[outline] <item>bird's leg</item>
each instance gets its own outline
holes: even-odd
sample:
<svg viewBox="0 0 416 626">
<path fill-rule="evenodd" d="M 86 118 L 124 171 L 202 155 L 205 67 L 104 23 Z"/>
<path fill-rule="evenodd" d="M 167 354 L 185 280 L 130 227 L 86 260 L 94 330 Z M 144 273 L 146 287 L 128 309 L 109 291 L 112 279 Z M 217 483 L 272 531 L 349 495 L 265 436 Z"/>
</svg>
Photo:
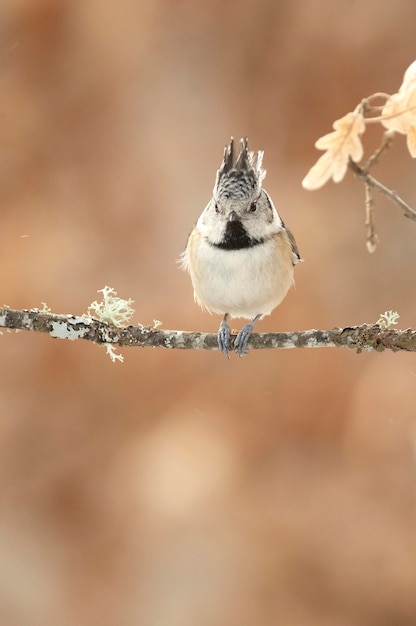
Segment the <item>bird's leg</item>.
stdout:
<svg viewBox="0 0 416 626">
<path fill-rule="evenodd" d="M 250 322 L 245 325 L 239 332 L 234 342 L 234 348 L 240 357 L 244 356 L 247 352 L 247 344 L 256 322 L 261 316 L 261 314 L 259 314 Z"/>
<path fill-rule="evenodd" d="M 226 313 L 223 319 L 220 324 L 217 337 L 218 341 L 218 346 L 219 350 L 229 358 L 229 353 L 228 353 L 230 345 L 230 339 L 231 331 L 229 325 L 227 324 L 228 314 Z"/>
</svg>

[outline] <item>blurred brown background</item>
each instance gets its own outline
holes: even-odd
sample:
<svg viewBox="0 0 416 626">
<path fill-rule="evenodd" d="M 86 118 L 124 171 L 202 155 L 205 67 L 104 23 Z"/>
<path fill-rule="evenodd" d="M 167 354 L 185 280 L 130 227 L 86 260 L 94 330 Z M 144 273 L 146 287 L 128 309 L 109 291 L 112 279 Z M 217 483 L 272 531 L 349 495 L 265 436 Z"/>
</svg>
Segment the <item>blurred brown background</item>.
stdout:
<svg viewBox="0 0 416 626">
<path fill-rule="evenodd" d="M 0 449 L 0 626 L 239 626 L 266 625 L 313 626 L 416 625 L 416 356 L 409 354 L 360 354 L 340 349 L 252 352 L 247 358 L 227 360 L 217 353 L 124 349 L 125 364 L 112 364 L 102 348 L 83 342 L 69 343 L 27 333 L 1 336 Z M 0 4 L 0 208 L 1 302 L 15 308 L 40 307 L 43 300 L 56 312 L 82 314 L 106 284 L 136 301 L 135 324 L 162 320 L 165 328 L 217 331 L 219 319 L 200 312 L 193 302 L 190 279 L 175 265 L 191 226 L 208 201 L 226 141 L 247 134 L 252 149 L 265 149 L 266 187 L 295 234 L 305 262 L 296 268 L 296 288 L 258 331 L 324 328 L 375 321 L 385 309 L 399 310 L 401 327 L 415 326 L 416 225 L 404 219 L 397 208 L 376 196 L 379 249 L 371 257 L 365 250 L 363 187 L 350 174 L 342 184 L 307 193 L 299 183 L 319 155 L 312 145 L 340 117 L 373 91 L 396 92 L 406 68 L 416 57 L 414 1 L 257 0 L 193 1 L 3 0 Z M 376 174 L 416 207 L 415 166 L 406 152 L 404 137 L 398 137 Z M 366 138 L 367 154 L 378 144 L 380 130 L 372 126 Z"/>
</svg>

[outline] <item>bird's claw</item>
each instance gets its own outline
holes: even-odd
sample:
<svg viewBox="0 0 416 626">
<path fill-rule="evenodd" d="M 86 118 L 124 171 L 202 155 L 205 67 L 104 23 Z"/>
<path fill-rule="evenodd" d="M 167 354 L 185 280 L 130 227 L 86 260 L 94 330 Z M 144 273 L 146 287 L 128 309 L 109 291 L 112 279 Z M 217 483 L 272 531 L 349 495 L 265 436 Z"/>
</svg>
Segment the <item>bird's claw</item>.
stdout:
<svg viewBox="0 0 416 626">
<path fill-rule="evenodd" d="M 229 359 L 229 355 L 230 341 L 231 331 L 228 325 L 224 319 L 220 325 L 218 332 L 217 338 L 219 351 L 221 352 Z"/>
<path fill-rule="evenodd" d="M 254 322 L 249 322 L 239 331 L 234 342 L 234 348 L 239 356 L 242 357 L 248 352 L 247 345 L 248 345 L 248 341 L 252 333 L 254 326 Z"/>
</svg>

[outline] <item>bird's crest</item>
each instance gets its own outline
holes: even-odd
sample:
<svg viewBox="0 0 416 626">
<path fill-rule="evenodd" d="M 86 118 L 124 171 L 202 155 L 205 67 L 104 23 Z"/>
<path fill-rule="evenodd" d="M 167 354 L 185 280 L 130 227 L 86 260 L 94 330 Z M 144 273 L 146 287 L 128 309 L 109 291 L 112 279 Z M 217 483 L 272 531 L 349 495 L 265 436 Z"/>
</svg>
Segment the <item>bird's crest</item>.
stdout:
<svg viewBox="0 0 416 626">
<path fill-rule="evenodd" d="M 261 184 L 267 172 L 262 168 L 263 150 L 256 153 L 248 151 L 248 143 L 247 138 L 240 139 L 240 153 L 236 156 L 234 149 L 234 140 L 231 138 L 229 145 L 225 147 L 223 161 L 217 173 L 216 181 L 214 189 L 214 195 L 218 198 L 231 198 L 236 199 L 248 197 L 255 195 L 261 191 Z"/>
</svg>

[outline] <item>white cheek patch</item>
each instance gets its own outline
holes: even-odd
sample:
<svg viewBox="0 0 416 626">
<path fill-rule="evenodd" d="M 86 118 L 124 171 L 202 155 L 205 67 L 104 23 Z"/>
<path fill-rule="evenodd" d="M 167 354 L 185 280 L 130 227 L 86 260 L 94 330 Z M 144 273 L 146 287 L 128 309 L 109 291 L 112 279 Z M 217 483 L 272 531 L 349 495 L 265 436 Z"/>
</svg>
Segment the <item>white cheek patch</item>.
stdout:
<svg viewBox="0 0 416 626">
<path fill-rule="evenodd" d="M 201 234 L 204 238 L 213 243 L 218 243 L 222 240 L 225 230 L 225 226 L 221 217 L 214 214 L 210 215 L 211 208 L 207 207 L 200 217 L 197 222 L 197 229 Z"/>
</svg>

